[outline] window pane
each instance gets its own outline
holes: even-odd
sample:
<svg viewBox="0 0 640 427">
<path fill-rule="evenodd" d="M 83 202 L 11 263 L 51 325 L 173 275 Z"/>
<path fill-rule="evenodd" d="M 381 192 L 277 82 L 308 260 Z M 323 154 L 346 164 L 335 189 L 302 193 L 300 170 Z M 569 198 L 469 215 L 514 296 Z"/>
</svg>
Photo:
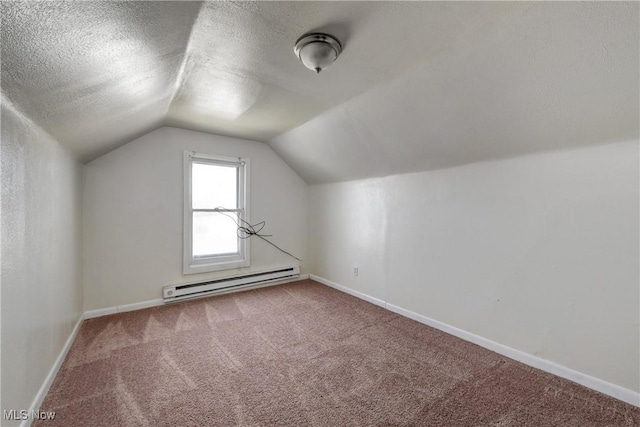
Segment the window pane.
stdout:
<svg viewBox="0 0 640 427">
<path fill-rule="evenodd" d="M 239 253 L 237 233 L 237 226 L 232 219 L 221 213 L 209 212 L 193 212 L 193 257 L 199 257 L 226 254 L 235 254 Z M 237 215 L 233 213 L 228 213 L 225 215 L 230 215 L 237 220 Z"/>
<path fill-rule="evenodd" d="M 197 163 L 192 163 L 192 207 L 195 209 L 213 209 L 219 207 L 223 207 L 227 209 L 237 209 L 237 167 Z"/>
</svg>

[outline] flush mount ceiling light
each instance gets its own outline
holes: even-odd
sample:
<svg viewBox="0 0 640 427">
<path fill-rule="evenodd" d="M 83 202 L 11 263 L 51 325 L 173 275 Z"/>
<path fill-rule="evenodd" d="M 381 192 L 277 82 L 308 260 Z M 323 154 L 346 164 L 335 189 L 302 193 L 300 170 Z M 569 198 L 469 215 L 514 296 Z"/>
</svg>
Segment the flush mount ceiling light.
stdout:
<svg viewBox="0 0 640 427">
<path fill-rule="evenodd" d="M 318 73 L 332 64 L 337 58 L 341 52 L 342 48 L 341 44 L 337 39 L 330 35 L 322 33 L 310 33 L 299 38 L 294 47 L 294 52 L 306 67 Z"/>
</svg>

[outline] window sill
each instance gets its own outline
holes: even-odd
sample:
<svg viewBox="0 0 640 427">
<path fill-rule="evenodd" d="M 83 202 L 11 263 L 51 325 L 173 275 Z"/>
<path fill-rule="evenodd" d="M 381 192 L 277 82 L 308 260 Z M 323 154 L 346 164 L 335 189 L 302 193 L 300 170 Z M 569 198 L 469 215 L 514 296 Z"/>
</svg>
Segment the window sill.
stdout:
<svg viewBox="0 0 640 427">
<path fill-rule="evenodd" d="M 239 260 L 223 262 L 217 262 L 198 264 L 191 264 L 183 266 L 183 274 L 185 275 L 202 273 L 234 269 L 242 267 L 246 267 L 250 266 L 250 261 L 247 259 L 243 260 Z"/>
</svg>

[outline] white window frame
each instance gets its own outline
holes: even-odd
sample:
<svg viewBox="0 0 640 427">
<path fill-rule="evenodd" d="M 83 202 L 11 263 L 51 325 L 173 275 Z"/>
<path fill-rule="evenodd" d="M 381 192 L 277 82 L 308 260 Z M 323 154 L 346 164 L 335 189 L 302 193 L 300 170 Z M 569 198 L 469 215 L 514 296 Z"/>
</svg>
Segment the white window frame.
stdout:
<svg viewBox="0 0 640 427">
<path fill-rule="evenodd" d="M 192 162 L 220 165 L 232 165 L 238 167 L 238 178 L 237 182 L 238 202 L 237 209 L 229 210 L 230 213 L 238 213 L 239 217 L 245 221 L 250 223 L 249 208 L 249 182 L 250 164 L 249 159 L 218 156 L 188 151 L 184 151 L 184 169 L 183 238 L 183 274 L 193 274 L 245 267 L 250 266 L 250 239 L 238 239 L 239 255 L 222 255 L 194 258 L 192 241 L 193 235 L 193 211 L 213 211 L 213 209 L 192 209 Z"/>
</svg>

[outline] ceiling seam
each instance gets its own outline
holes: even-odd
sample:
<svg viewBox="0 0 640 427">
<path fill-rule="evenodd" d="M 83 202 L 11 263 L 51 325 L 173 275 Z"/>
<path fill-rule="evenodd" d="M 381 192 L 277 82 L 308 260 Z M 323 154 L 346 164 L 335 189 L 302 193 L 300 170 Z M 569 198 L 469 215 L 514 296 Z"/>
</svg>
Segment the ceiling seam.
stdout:
<svg viewBox="0 0 640 427">
<path fill-rule="evenodd" d="M 166 122 L 169 114 L 169 111 L 178 93 L 184 79 L 185 70 L 187 62 L 189 56 L 190 48 L 194 35 L 194 30 L 197 25 L 203 10 L 205 2 L 200 2 L 200 7 L 191 27 L 187 43 L 186 44 L 184 54 L 176 78 L 173 91 L 164 113 L 163 122 Z"/>
<path fill-rule="evenodd" d="M 55 137 L 38 123 L 36 122 L 19 108 L 15 103 L 13 103 L 6 93 L 0 93 L 0 105 L 5 108 L 11 111 L 21 120 L 28 123 L 32 129 L 57 143 L 60 148 L 71 155 L 76 160 L 82 163 L 79 155 L 63 145 L 59 139 Z"/>
</svg>

